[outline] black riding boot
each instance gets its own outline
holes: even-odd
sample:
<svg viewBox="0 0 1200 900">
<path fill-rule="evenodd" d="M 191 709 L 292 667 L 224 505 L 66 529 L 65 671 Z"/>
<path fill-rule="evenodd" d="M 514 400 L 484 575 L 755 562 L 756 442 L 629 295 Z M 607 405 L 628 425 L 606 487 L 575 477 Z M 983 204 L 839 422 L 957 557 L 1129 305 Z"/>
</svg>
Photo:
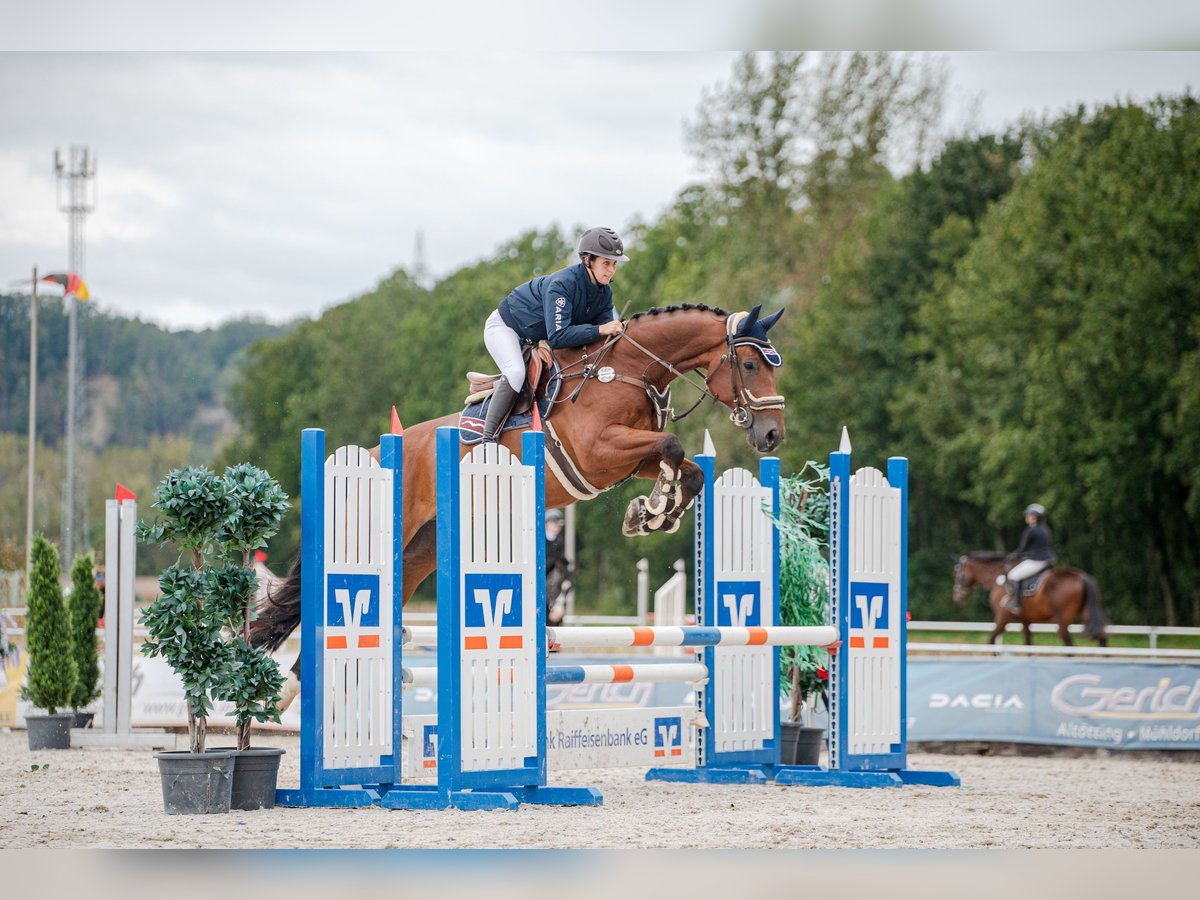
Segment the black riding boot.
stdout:
<svg viewBox="0 0 1200 900">
<path fill-rule="evenodd" d="M 484 442 L 497 442 L 501 430 L 519 395 L 519 391 L 513 389 L 506 378 L 501 376 L 497 381 L 490 401 L 482 433 Z"/>
<path fill-rule="evenodd" d="M 1021 581 L 1009 581 L 1010 595 L 1005 605 L 1008 610 L 1015 615 L 1019 615 L 1021 610 L 1022 594 L 1022 585 Z"/>
</svg>

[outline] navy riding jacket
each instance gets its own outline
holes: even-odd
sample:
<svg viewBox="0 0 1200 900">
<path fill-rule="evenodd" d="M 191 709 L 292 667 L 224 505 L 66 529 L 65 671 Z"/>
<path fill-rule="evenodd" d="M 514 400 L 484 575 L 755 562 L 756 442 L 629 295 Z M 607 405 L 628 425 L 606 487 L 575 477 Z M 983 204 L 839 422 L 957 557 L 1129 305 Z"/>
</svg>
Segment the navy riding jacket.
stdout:
<svg viewBox="0 0 1200 900">
<path fill-rule="evenodd" d="M 580 263 L 554 273 L 537 277 L 515 288 L 500 304 L 499 311 L 504 322 L 524 340 L 535 341 L 546 340 L 555 349 L 583 346 L 599 339 L 599 325 L 616 318 L 611 286 L 593 284 L 584 265 Z"/>
<path fill-rule="evenodd" d="M 1039 523 L 1026 527 L 1015 555 L 1034 560 L 1050 560 L 1054 558 L 1051 543 L 1051 533 L 1049 527 L 1043 523 Z"/>
</svg>

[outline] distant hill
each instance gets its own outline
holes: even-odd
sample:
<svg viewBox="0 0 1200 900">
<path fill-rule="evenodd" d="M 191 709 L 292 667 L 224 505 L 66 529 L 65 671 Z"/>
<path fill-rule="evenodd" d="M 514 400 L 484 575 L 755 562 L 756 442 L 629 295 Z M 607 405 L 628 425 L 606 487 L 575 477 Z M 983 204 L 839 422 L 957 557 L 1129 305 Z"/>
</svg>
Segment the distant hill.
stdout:
<svg viewBox="0 0 1200 900">
<path fill-rule="evenodd" d="M 280 336 L 291 328 L 250 319 L 229 322 L 211 330 L 170 332 L 150 323 L 97 309 L 86 302 L 79 306 L 82 371 L 85 399 L 80 441 L 98 452 L 115 445 L 138 445 L 154 437 L 189 436 L 195 449 L 207 457 L 226 436 L 233 421 L 225 408 L 228 389 L 240 371 L 246 346 L 260 339 Z M 52 446 L 60 444 L 65 434 L 68 327 L 62 299 L 39 298 L 38 439 Z M 29 297 L 0 295 L 0 344 L 5 349 L 0 359 L 0 432 L 26 435 L 28 425 Z"/>
<path fill-rule="evenodd" d="M 208 330 L 170 332 L 154 324 L 98 309 L 92 302 L 79 305 L 82 410 L 78 444 L 78 475 L 86 489 L 85 512 L 91 545 L 102 545 L 103 497 L 112 496 L 113 481 L 120 480 L 148 500 L 142 508 L 148 514 L 150 492 L 169 468 L 192 463 L 208 463 L 237 430 L 228 403 L 230 386 L 240 381 L 248 347 L 258 340 L 281 337 L 293 328 L 252 319 L 233 321 Z M 29 386 L 29 296 L 0 295 L 0 538 L 24 542 Z M 58 540 L 66 426 L 68 322 L 62 298 L 39 298 L 38 332 L 37 477 L 35 524 L 53 540 Z"/>
</svg>

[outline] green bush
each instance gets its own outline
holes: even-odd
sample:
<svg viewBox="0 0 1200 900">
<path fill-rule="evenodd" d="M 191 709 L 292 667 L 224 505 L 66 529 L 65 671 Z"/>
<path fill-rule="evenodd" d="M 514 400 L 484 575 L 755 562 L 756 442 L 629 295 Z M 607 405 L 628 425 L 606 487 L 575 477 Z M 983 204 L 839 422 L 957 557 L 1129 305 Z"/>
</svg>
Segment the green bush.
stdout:
<svg viewBox="0 0 1200 900">
<path fill-rule="evenodd" d="M 71 705 L 77 679 L 76 664 L 72 649 L 71 631 L 60 581 L 61 574 L 57 549 L 39 533 L 33 542 L 29 588 L 27 593 L 26 646 L 29 657 L 28 680 L 22 691 L 22 697 L 52 714 Z"/>
<path fill-rule="evenodd" d="M 787 626 L 816 626 L 828 624 L 830 591 L 828 563 L 822 552 L 828 541 L 828 468 L 809 460 L 798 474 L 781 478 L 780 489 L 781 499 L 779 516 L 776 521 L 780 535 L 780 585 L 779 612 L 780 624 Z M 827 704 L 826 650 L 818 646 L 781 647 L 780 676 L 790 695 L 792 721 L 798 720 L 805 705 L 819 698 Z"/>
<path fill-rule="evenodd" d="M 77 678 L 70 704 L 76 710 L 82 709 L 94 701 L 100 694 L 99 677 L 99 661 L 96 634 L 97 624 L 102 612 L 103 599 L 95 583 L 94 559 L 91 554 L 76 556 L 71 573 L 72 589 L 69 601 L 70 625 Z"/>
</svg>

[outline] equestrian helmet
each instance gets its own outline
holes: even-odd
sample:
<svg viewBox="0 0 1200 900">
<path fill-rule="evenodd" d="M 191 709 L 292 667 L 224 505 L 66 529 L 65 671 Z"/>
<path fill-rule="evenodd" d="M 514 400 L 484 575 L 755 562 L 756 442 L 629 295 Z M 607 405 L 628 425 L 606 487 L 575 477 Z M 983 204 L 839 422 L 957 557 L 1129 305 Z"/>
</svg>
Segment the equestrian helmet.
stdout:
<svg viewBox="0 0 1200 900">
<path fill-rule="evenodd" d="M 624 255 L 623 243 L 620 237 L 613 229 L 605 227 L 596 227 L 588 230 L 581 236 L 577 252 L 582 256 L 586 254 L 619 261 L 627 261 L 628 257 Z"/>
<path fill-rule="evenodd" d="M 1041 505 L 1037 503 L 1033 503 L 1026 508 L 1024 514 L 1026 516 L 1033 515 L 1037 516 L 1039 520 L 1044 518 L 1046 514 L 1045 508 Z"/>
</svg>

